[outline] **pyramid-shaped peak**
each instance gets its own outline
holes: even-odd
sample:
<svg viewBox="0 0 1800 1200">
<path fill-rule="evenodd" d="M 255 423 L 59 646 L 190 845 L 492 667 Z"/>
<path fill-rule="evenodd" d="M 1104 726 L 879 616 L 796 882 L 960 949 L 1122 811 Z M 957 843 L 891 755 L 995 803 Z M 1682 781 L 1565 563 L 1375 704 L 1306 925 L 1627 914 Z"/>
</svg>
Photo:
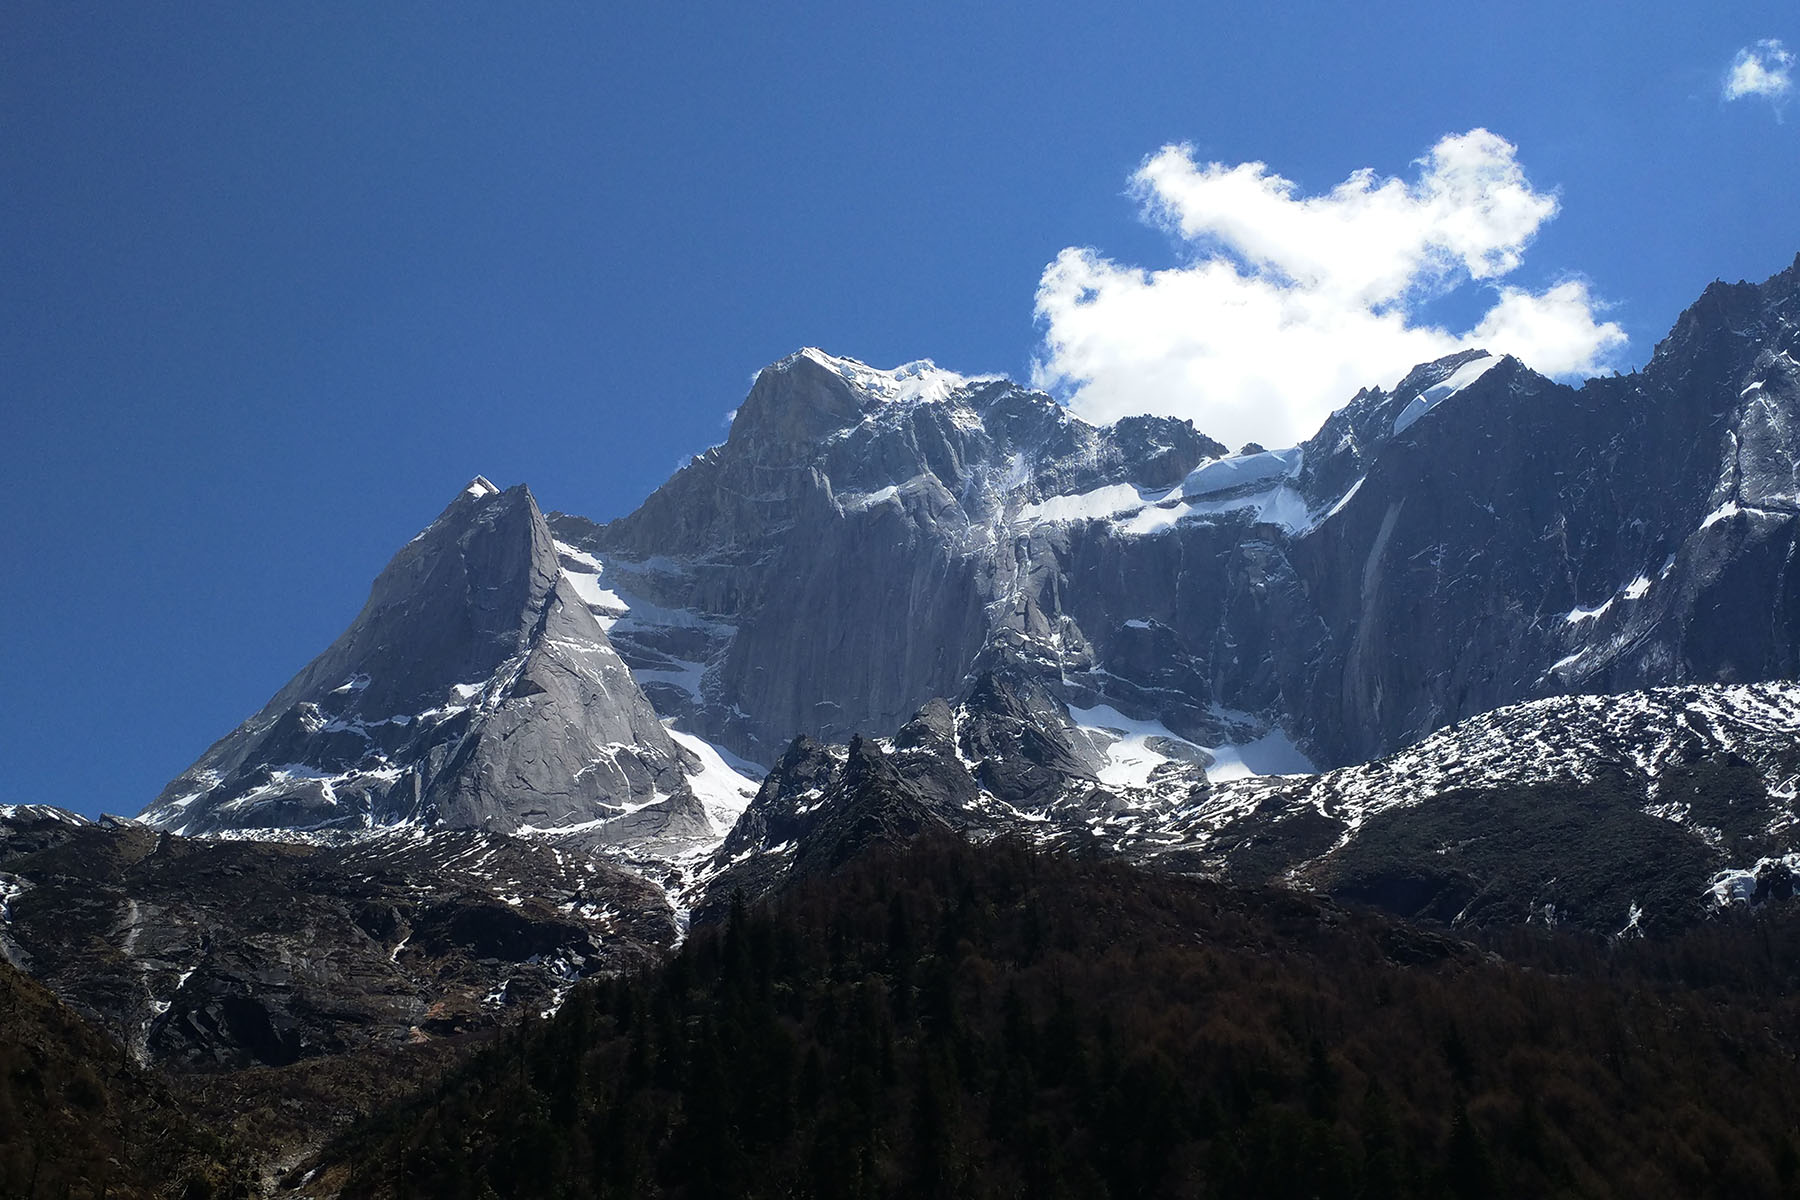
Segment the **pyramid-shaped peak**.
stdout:
<svg viewBox="0 0 1800 1200">
<path fill-rule="evenodd" d="M 642 814 L 629 826 L 641 833 L 704 829 L 704 813 L 685 785 L 676 748 L 580 594 L 561 572 L 552 533 L 523 483 L 504 490 L 477 476 L 434 523 L 400 549 L 372 584 L 368 601 L 343 634 L 246 722 L 215 745 L 148 808 L 142 818 L 155 827 L 197 833 L 243 828 L 352 829 L 414 822 L 509 830 L 528 824 L 550 827 Z"/>
<path fill-rule="evenodd" d="M 497 524 L 514 525 L 533 533 L 543 524 L 535 499 L 528 486 L 522 483 L 503 490 L 483 476 L 477 475 L 453 496 L 436 518 L 416 535 L 396 560 L 418 552 L 424 547 L 446 538 L 461 538 L 473 527 L 494 528 Z M 547 548 L 550 543 L 547 531 L 540 539 Z"/>
</svg>

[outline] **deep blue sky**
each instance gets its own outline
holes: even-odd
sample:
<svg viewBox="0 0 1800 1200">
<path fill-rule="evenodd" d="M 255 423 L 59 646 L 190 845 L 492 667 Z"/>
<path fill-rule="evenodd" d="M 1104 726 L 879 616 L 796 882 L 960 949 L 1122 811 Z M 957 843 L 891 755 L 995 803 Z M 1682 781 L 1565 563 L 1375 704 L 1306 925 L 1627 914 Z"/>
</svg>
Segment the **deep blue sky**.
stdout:
<svg viewBox="0 0 1800 1200">
<path fill-rule="evenodd" d="M 925 355 L 954 368 L 1026 374 L 1035 346 L 1032 297 L 1042 268 L 1065 246 L 1093 244 L 1120 261 L 1166 266 L 1173 248 L 1140 221 L 1123 187 L 1138 162 L 1168 141 L 1191 141 L 1205 159 L 1260 160 L 1312 190 L 1365 166 L 1396 175 L 1442 135 L 1484 125 L 1514 142 L 1531 179 L 1563 200 L 1517 283 L 1582 272 L 1630 334 L 1636 364 L 1711 278 L 1767 277 L 1800 251 L 1800 112 L 1718 97 L 1733 52 L 1763 37 L 1800 45 L 1800 16 L 1791 3 L 1450 5 L 1034 4 L 92 5 L 15 0 L 0 11 L 0 461 L 12 496 L 0 535 L 0 800 L 133 812 L 344 628 L 385 561 L 474 474 L 532 485 L 543 504 L 605 518 L 630 510 L 686 456 L 718 441 L 755 368 L 806 343 L 885 366 Z"/>
</svg>

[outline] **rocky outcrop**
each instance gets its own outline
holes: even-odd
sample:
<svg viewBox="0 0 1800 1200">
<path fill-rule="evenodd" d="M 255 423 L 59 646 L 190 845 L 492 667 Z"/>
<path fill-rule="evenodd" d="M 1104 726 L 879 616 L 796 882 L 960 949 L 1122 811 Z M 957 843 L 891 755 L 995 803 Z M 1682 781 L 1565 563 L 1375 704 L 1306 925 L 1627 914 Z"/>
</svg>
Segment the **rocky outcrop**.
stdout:
<svg viewBox="0 0 1800 1200">
<path fill-rule="evenodd" d="M 1341 513 L 1295 544 L 1289 556 L 1325 628 L 1301 722 L 1322 758 L 1350 762 L 1393 748 L 1454 720 L 1532 696 L 1581 691 L 1622 691 L 1661 684 L 1784 678 L 1800 673 L 1789 559 L 1800 496 L 1795 474 L 1800 449 L 1794 423 L 1800 392 L 1792 318 L 1800 276 L 1796 268 L 1759 287 L 1714 285 L 1682 319 L 1642 373 L 1563 388 L 1507 361 L 1383 446 Z"/>
<path fill-rule="evenodd" d="M 693 920 L 704 923 L 723 919 L 732 904 L 755 899 L 808 878 L 823 877 L 874 846 L 897 846 L 927 832 L 945 832 L 953 827 L 946 817 L 955 813 L 942 794 L 917 785 L 874 740 L 856 738 L 846 747 L 826 747 L 801 736 L 789 747 L 732 833 L 699 874 Z"/>
<path fill-rule="evenodd" d="M 146 1200 L 173 1195 L 217 1195 L 246 1184 L 248 1171 L 232 1160 L 239 1149 L 189 1112 L 164 1081 L 130 1060 L 104 1032 L 74 1013 L 42 985 L 0 960 L 0 1112 L 6 1115 L 0 1138 L 0 1193 L 9 1196 L 103 1196 L 119 1200 Z"/>
<path fill-rule="evenodd" d="M 1120 856 L 1161 869 L 1223 877 L 1250 884 L 1295 884 L 1459 928 L 1548 922 L 1608 935 L 1663 932 L 1789 891 L 1800 864 L 1800 814 L 1794 791 L 1800 772 L 1800 684 L 1706 685 L 1605 696 L 1556 697 L 1495 710 L 1368 763 L 1313 775 L 1224 774 L 1205 748 L 1153 727 L 1113 728 L 1117 715 L 1045 713 L 1003 675 L 983 675 L 961 705 L 933 700 L 886 746 L 860 740 L 851 752 L 798 738 L 701 878 L 696 913 L 717 916 L 736 890 L 752 896 L 786 885 L 801 863 L 833 863 L 828 832 L 873 812 L 918 814 L 869 824 L 874 840 L 902 841 L 927 827 L 952 829 L 978 840 L 1004 835 Z"/>
</svg>

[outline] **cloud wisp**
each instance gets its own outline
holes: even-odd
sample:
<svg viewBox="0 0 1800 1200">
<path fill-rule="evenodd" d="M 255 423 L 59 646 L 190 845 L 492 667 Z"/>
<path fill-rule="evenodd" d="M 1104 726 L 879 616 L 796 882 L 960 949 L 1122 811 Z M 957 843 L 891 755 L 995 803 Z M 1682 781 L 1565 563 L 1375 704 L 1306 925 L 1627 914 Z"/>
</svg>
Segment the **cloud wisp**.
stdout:
<svg viewBox="0 0 1800 1200">
<path fill-rule="evenodd" d="M 1482 128 L 1441 139 L 1418 163 L 1411 182 L 1360 169 L 1330 191 L 1310 197 L 1262 163 L 1199 163 L 1189 146 L 1167 146 L 1144 162 L 1131 181 L 1145 218 L 1172 232 L 1193 255 L 1185 264 L 1154 271 L 1114 263 L 1092 248 L 1067 248 L 1043 271 L 1035 311 L 1044 333 L 1033 382 L 1066 394 L 1074 411 L 1097 422 L 1148 411 L 1190 418 L 1204 431 L 1229 443 L 1290 444 L 1304 438 L 1363 385 L 1392 385 L 1410 366 L 1473 344 L 1515 355 L 1547 374 L 1570 376 L 1599 371 L 1627 340 L 1617 324 L 1600 320 L 1586 283 L 1572 278 L 1540 293 L 1498 282 L 1520 267 L 1526 247 L 1559 207 L 1555 196 L 1530 185 L 1509 142 Z M 1473 328 L 1459 335 L 1417 319 L 1422 304 L 1471 283 L 1493 287 L 1496 301 Z"/>
<path fill-rule="evenodd" d="M 1725 102 L 1754 97 L 1765 98 L 1778 107 L 1792 93 L 1795 56 L 1779 39 L 1764 39 L 1737 52 L 1725 76 L 1721 94 Z"/>
</svg>

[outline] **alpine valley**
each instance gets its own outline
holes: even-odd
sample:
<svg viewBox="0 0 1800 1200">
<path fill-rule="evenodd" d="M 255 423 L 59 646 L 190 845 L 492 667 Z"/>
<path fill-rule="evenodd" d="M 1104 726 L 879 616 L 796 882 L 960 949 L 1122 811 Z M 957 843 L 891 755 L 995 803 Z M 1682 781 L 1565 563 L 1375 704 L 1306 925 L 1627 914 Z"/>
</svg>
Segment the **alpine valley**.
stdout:
<svg viewBox="0 0 1800 1200">
<path fill-rule="evenodd" d="M 1478 349 L 1414 367 L 1396 388 L 1359 391 L 1301 446 L 1228 448 L 1186 422 L 1148 415 L 1092 426 L 1041 392 L 916 361 L 889 371 L 807 348 L 761 370 L 722 443 L 696 456 L 631 514 L 605 523 L 541 509 L 529 489 L 475 479 L 388 564 L 344 633 L 133 817 L 85 818 L 45 802 L 0 807 L 0 953 L 41 1059 L 110 1055 L 88 1102 L 123 1120 L 159 1088 L 182 1118 L 146 1158 L 123 1132 L 99 1151 L 0 1162 L 0 1191 L 49 1170 L 77 1195 L 152 1192 L 385 1195 L 423 1194 L 583 1194 L 506 1159 L 528 1111 L 601 1147 L 603 1116 L 651 1147 L 641 1162 L 581 1150 L 596 1194 L 773 1194 L 1052 1194 L 1015 1134 L 1095 1163 L 1055 1175 L 1075 1195 L 1272 1193 L 1256 1155 L 1313 1163 L 1305 1194 L 1440 1195 L 1529 1177 L 1524 1194 L 1774 1194 L 1800 1180 L 1794 1083 L 1682 1064 L 1684 1097 L 1738 1093 L 1767 1118 L 1683 1151 L 1615 1129 L 1605 1165 L 1500 1084 L 1506 1052 L 1464 1023 L 1433 1100 L 1370 1116 L 1383 1049 L 1344 1032 L 1352 975 L 1434 1022 L 1514 988 L 1553 1031 L 1578 1028 L 1587 1003 L 1644 1013 L 1626 1055 L 1650 1063 L 1693 1030 L 1790 1066 L 1800 1044 L 1787 987 L 1716 971 L 1716 1021 L 1666 962 L 1788 941 L 1800 835 L 1800 258 L 1766 283 L 1712 284 L 1636 372 L 1568 386 Z M 1138 960 L 1280 991 L 1286 1031 L 1233 1041 L 1237 1075 L 1155 1150 L 1115 1163 L 1082 1091 L 1137 1017 L 1093 1013 L 1096 956 L 1136 939 Z M 876 1077 L 910 1118 L 835 1159 L 839 1127 L 758 1138 L 764 1110 L 712 1111 L 731 1091 L 695 1066 L 743 1033 L 721 1015 L 760 986 L 796 1066 L 757 1065 L 818 1102 L 860 1078 L 829 1055 L 873 980 L 902 991 Z M 932 1159 L 955 1104 L 1031 1108 L 1037 1087 L 1055 1098 L 1041 1128 L 989 1117 L 988 1142 Z M 744 1169 L 727 1181 L 683 1174 L 705 1111 Z M 634 1039 L 715 1021 L 665 1078 Z M 52 1131 L 73 1100 L 27 1089 L 0 1111 Z M 1014 964 L 988 990 L 952 969 L 970 958 Z M 1031 1074 L 982 1075 L 1016 1037 Z M 1069 954 L 1070 988 L 1039 974 L 1045 945 Z M 1090 1064 L 1043 1058 L 1058 1022 Z M 1259 1125 L 1263 1103 L 1324 1129 Z M 601 1104 L 583 1073 L 630 1086 Z M 1377 1125 L 1397 1150 L 1375 1176 Z M 1146 1158 L 1192 1142 L 1195 1162 Z"/>
</svg>

